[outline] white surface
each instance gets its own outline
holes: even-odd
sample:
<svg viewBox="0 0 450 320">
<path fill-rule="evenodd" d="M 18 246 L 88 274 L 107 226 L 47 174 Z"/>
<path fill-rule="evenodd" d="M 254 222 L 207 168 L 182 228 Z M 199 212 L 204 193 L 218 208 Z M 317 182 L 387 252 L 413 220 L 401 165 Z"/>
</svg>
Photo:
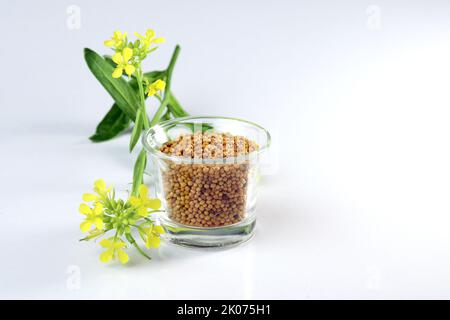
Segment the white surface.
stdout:
<svg viewBox="0 0 450 320">
<path fill-rule="evenodd" d="M 448 298 L 450 294 L 450 149 L 450 2 L 444 1 L 187 1 L 128 1 L 124 12 L 124 1 L 7 1 L 0 11 L 2 75 L 0 90 L 1 119 L 0 134 L 0 215 L 1 223 L 0 298 L 145 298 L 149 299 L 224 298 Z M 81 194 L 90 189 L 93 181 L 100 176 L 123 190 L 131 180 L 132 157 L 127 153 L 128 135 L 104 144 L 91 144 L 87 139 L 112 102 L 85 66 L 81 51 L 84 46 L 107 53 L 102 43 L 114 29 L 143 31 L 151 26 L 168 39 L 147 63 L 148 69 L 165 66 L 177 41 L 183 48 L 174 73 L 174 92 L 191 114 L 236 116 L 258 122 L 273 132 L 275 161 L 272 173 L 263 179 L 259 204 L 257 234 L 249 244 L 225 251 L 204 252 L 163 245 L 150 264 L 131 250 L 131 263 L 124 267 L 117 264 L 103 265 L 98 259 L 100 245 L 77 242 L 81 235 L 77 210 Z M 74 3 L 81 9 L 81 29 L 68 30 L 66 8 Z M 80 287 L 73 286 L 73 270 L 80 270 Z M 375 22 L 379 12 L 380 27 Z"/>
</svg>

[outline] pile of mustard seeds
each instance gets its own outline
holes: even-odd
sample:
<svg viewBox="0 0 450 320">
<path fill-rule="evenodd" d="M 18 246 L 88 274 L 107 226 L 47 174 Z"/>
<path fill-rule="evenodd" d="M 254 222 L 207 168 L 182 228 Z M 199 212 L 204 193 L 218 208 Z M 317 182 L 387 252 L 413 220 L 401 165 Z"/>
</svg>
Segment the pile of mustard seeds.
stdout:
<svg viewBox="0 0 450 320">
<path fill-rule="evenodd" d="M 198 132 L 194 134 L 188 134 L 182 135 L 175 140 L 165 143 L 160 149 L 160 151 L 169 155 L 191 158 L 216 159 L 241 156 L 248 154 L 254 151 L 258 150 L 259 146 L 254 142 L 242 136 L 236 136 L 226 133 L 206 133 Z"/>
<path fill-rule="evenodd" d="M 163 173 L 163 184 L 168 214 L 171 219 L 182 224 L 200 227 L 217 227 L 236 223 L 245 218 L 246 210 L 247 189 L 250 165 L 247 160 L 240 163 L 226 163 L 214 164 L 194 163 L 190 164 L 169 162 L 167 168 Z M 208 159 L 219 159 L 246 155 L 259 149 L 258 145 L 245 137 L 222 133 L 196 133 L 181 136 L 177 139 L 166 143 L 161 147 L 159 151 L 173 156 Z"/>
</svg>

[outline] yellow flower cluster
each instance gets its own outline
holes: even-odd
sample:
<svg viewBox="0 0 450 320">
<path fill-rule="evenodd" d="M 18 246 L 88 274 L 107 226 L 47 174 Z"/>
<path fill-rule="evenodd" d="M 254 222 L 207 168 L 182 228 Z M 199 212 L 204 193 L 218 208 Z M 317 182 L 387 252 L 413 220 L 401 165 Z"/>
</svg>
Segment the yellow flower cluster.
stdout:
<svg viewBox="0 0 450 320">
<path fill-rule="evenodd" d="M 139 233 L 147 248 L 157 248 L 160 244 L 160 236 L 164 233 L 164 229 L 160 226 L 155 225 L 153 220 L 147 217 L 161 207 L 161 200 L 150 198 L 148 188 L 144 185 L 137 187 L 140 180 L 134 179 L 133 184 L 133 193 L 127 200 L 115 199 L 115 191 L 102 180 L 94 181 L 94 193 L 84 193 L 82 199 L 87 203 L 82 203 L 79 208 L 79 212 L 86 216 L 80 226 L 81 230 L 90 234 L 81 240 L 90 240 L 102 237 L 110 231 L 114 231 L 114 236 L 101 240 L 100 245 L 107 250 L 100 255 L 101 262 L 108 262 L 117 258 L 121 263 L 127 263 L 129 258 L 125 250 L 127 243 L 132 245 L 145 257 L 150 258 L 139 246 L 134 239 L 132 231 L 134 229 Z M 110 38 L 104 42 L 105 46 L 111 47 L 114 51 L 111 59 L 115 66 L 112 72 L 112 77 L 118 79 L 125 75 L 129 77 L 133 76 L 138 85 L 140 101 L 139 110 L 145 119 L 143 127 L 148 127 L 148 119 L 145 109 L 145 92 L 149 96 L 156 96 L 161 99 L 160 93 L 166 88 L 166 82 L 160 78 L 151 83 L 146 79 L 141 67 L 141 63 L 149 53 L 157 49 L 156 45 L 166 41 L 161 37 L 155 37 L 155 30 L 149 29 L 143 35 L 136 33 L 137 40 L 133 42 L 128 40 L 126 32 L 116 30 Z M 140 133 L 141 128 L 135 126 L 136 131 L 132 132 L 132 142 L 135 132 Z M 139 124 L 139 117 L 134 121 Z"/>
<path fill-rule="evenodd" d="M 116 52 L 113 56 L 112 59 L 117 65 L 112 74 L 113 78 L 120 78 L 124 72 L 129 76 L 135 73 L 136 69 L 140 66 L 141 61 L 146 58 L 147 54 L 158 48 L 153 46 L 154 45 L 162 43 L 166 40 L 162 37 L 155 37 L 155 31 L 151 29 L 147 29 L 145 36 L 135 32 L 135 36 L 139 39 L 135 42 L 128 42 L 127 33 L 119 30 L 115 31 L 110 39 L 104 41 L 105 46 L 111 47 Z"/>
<path fill-rule="evenodd" d="M 153 248 L 158 248 L 160 245 L 160 235 L 165 233 L 163 227 L 155 225 L 151 225 L 150 227 L 144 229 L 146 236 L 146 246 L 148 249 Z"/>
<path fill-rule="evenodd" d="M 159 92 L 164 90 L 166 86 L 166 82 L 162 80 L 159 79 L 155 81 L 147 86 L 146 91 L 145 91 L 149 97 L 154 95 L 158 93 L 159 95 Z"/>
<path fill-rule="evenodd" d="M 159 44 L 165 42 L 165 38 L 161 37 L 155 38 L 155 31 L 151 29 L 147 29 L 146 34 L 145 32 L 145 37 L 136 32 L 135 31 L 135 36 L 139 38 L 141 41 L 143 45 L 144 50 L 147 52 L 149 51 L 152 44 Z"/>
<path fill-rule="evenodd" d="M 117 53 L 113 55 L 112 59 L 117 65 L 117 66 L 113 72 L 112 77 L 115 78 L 120 78 L 122 75 L 124 70 L 128 76 L 130 76 L 134 73 L 136 68 L 135 67 L 131 62 L 130 64 L 130 60 L 133 56 L 133 49 L 127 47 L 122 50 L 122 52 L 117 52 Z"/>
<path fill-rule="evenodd" d="M 99 179 L 94 182 L 94 190 L 95 194 L 87 193 L 83 194 L 82 199 L 86 202 L 96 202 L 100 200 L 104 200 L 107 195 L 111 190 L 112 186 L 107 187 L 105 181 L 101 179 Z"/>
<path fill-rule="evenodd" d="M 121 50 L 122 48 L 126 43 L 127 38 L 127 34 L 126 32 L 122 33 L 122 32 L 118 30 L 114 32 L 112 37 L 108 40 L 104 41 L 104 45 L 110 47 L 114 47 L 118 50 Z"/>
<path fill-rule="evenodd" d="M 81 223 L 80 228 L 82 232 L 86 232 L 90 230 L 93 224 L 96 228 L 100 230 L 103 228 L 103 221 L 101 217 L 103 213 L 103 205 L 99 203 L 96 203 L 93 208 L 90 207 L 86 204 L 81 204 L 79 208 L 79 212 L 82 214 L 86 215 L 86 216 L 85 220 Z"/>
<path fill-rule="evenodd" d="M 78 209 L 80 213 L 86 216 L 85 220 L 81 223 L 80 228 L 83 232 L 89 232 L 93 224 L 100 231 L 103 227 L 103 205 L 100 201 L 106 199 L 107 195 L 111 189 L 111 187 L 106 188 L 106 183 L 100 179 L 95 181 L 94 186 L 94 190 L 95 194 L 87 193 L 83 194 L 82 199 L 86 202 L 93 202 L 93 208 L 83 202 Z"/>
<path fill-rule="evenodd" d="M 138 195 L 129 197 L 127 201 L 119 200 L 115 200 L 115 193 L 111 186 L 107 186 L 104 180 L 99 179 L 94 182 L 94 192 L 83 194 L 82 199 L 87 203 L 82 203 L 79 208 L 79 212 L 86 216 L 80 226 L 81 232 L 89 232 L 89 235 L 82 240 L 90 240 L 102 236 L 107 232 L 111 230 L 115 230 L 115 236 L 100 241 L 100 245 L 107 250 L 100 254 L 100 260 L 105 263 L 117 258 L 123 264 L 128 263 L 129 257 L 125 250 L 127 245 L 125 241 L 120 238 L 124 234 L 129 244 L 137 245 L 131 233 L 131 227 L 137 228 L 147 248 L 158 248 L 160 244 L 160 236 L 164 233 L 164 229 L 160 226 L 156 226 L 147 216 L 161 207 L 161 200 L 148 197 L 149 192 L 148 187 L 144 185 L 140 185 Z M 148 256 L 138 248 L 144 256 Z"/>
<path fill-rule="evenodd" d="M 160 208 L 161 206 L 161 201 L 158 199 L 153 199 L 148 197 L 148 193 L 149 191 L 147 187 L 148 186 L 142 185 L 139 188 L 139 195 L 138 197 L 134 196 L 131 196 L 129 200 L 132 206 L 136 208 L 138 214 L 142 217 L 147 217 L 148 215 L 148 209 L 152 209 L 156 210 Z"/>
<path fill-rule="evenodd" d="M 127 253 L 122 249 L 126 247 L 125 241 L 124 243 L 121 239 L 117 239 L 113 237 L 114 238 L 107 239 L 103 239 L 100 243 L 100 244 L 103 248 L 107 248 L 107 250 L 100 255 L 100 260 L 105 263 L 106 263 L 117 257 L 119 261 L 123 264 L 127 263 L 129 261 L 129 257 Z"/>
</svg>

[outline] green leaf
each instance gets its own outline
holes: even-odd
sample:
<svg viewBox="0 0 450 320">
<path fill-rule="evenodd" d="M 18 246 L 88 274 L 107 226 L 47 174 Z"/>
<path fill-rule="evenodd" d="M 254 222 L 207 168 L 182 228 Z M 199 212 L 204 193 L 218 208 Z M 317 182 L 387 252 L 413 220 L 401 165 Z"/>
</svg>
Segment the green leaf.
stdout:
<svg viewBox="0 0 450 320">
<path fill-rule="evenodd" d="M 89 68 L 94 75 L 111 96 L 118 105 L 130 119 L 135 119 L 136 113 L 138 109 L 139 103 L 136 93 L 128 82 L 122 78 L 116 79 L 112 77 L 112 74 L 114 67 L 98 54 L 89 48 L 84 48 L 84 56 Z"/>
<path fill-rule="evenodd" d="M 101 142 L 109 140 L 117 136 L 128 128 L 131 122 L 129 117 L 119 108 L 115 103 L 105 116 L 102 121 L 98 125 L 95 134 L 89 138 L 94 142 Z M 152 71 L 144 74 L 150 83 L 159 79 L 163 79 L 165 75 L 165 71 Z M 136 81 L 133 77 L 128 83 L 132 86 L 137 95 L 138 93 L 138 86 Z M 105 60 L 113 66 L 114 63 L 109 56 L 104 56 Z"/>
<path fill-rule="evenodd" d="M 141 135 L 142 130 L 143 126 L 143 115 L 141 111 L 141 109 L 140 108 L 137 112 L 136 118 L 135 125 L 132 132 L 130 140 L 129 148 L 130 152 L 133 150 Z"/>
<path fill-rule="evenodd" d="M 163 115 L 169 101 L 169 96 L 171 85 L 171 79 L 174 67 L 176 63 L 179 53 L 181 49 L 179 45 L 176 45 L 170 61 L 168 66 L 166 70 L 166 87 L 164 93 L 164 97 L 159 107 L 155 113 L 150 123 L 150 126 L 154 126 L 156 124 L 160 122 L 160 119 Z"/>
<path fill-rule="evenodd" d="M 172 92 L 169 92 L 169 95 L 168 108 L 172 114 L 176 117 L 184 117 L 189 115 L 189 113 L 184 110 L 181 106 L 177 99 L 175 97 Z"/>
<path fill-rule="evenodd" d="M 165 71 L 162 71 L 156 70 L 150 72 L 144 73 L 144 78 L 147 79 L 148 82 L 151 83 L 159 79 L 163 80 L 165 76 Z M 138 86 L 137 82 L 136 77 L 132 76 L 132 77 L 128 83 L 134 88 L 137 94 L 138 92 Z"/>
<path fill-rule="evenodd" d="M 111 66 L 115 67 L 116 65 L 117 64 L 113 61 L 111 56 L 109 55 L 104 55 L 103 57 Z"/>
<path fill-rule="evenodd" d="M 146 164 L 147 158 L 147 154 L 146 152 L 143 148 L 139 154 L 134 167 L 133 178 L 132 195 L 137 195 L 138 193 L 139 187 L 143 182 L 143 175 Z"/>
<path fill-rule="evenodd" d="M 149 83 L 151 83 L 159 79 L 163 80 L 166 75 L 166 71 L 158 71 L 157 70 L 153 71 L 144 73 L 144 78 L 148 80 Z"/>
<path fill-rule="evenodd" d="M 171 113 L 169 109 L 168 109 L 161 118 L 160 121 L 161 122 L 163 122 L 171 119 L 170 118 Z"/>
<path fill-rule="evenodd" d="M 97 126 L 95 134 L 90 137 L 90 140 L 94 142 L 100 142 L 104 141 L 109 140 L 117 136 L 128 128 L 131 122 L 129 117 L 119 108 L 117 104 L 114 104 L 105 116 Z"/>
</svg>

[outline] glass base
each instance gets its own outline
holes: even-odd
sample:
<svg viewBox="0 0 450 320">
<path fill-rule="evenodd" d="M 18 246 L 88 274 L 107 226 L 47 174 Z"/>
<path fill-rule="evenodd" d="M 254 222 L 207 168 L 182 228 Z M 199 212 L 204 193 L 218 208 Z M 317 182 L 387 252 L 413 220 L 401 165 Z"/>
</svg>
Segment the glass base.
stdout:
<svg viewBox="0 0 450 320">
<path fill-rule="evenodd" d="M 166 232 L 164 239 L 174 244 L 187 247 L 204 248 L 217 248 L 234 246 L 246 242 L 253 237 L 256 222 L 255 218 L 248 218 L 236 224 L 219 227 L 210 228 L 196 227 L 180 224 L 164 216 L 160 216 L 160 221 Z"/>
</svg>

